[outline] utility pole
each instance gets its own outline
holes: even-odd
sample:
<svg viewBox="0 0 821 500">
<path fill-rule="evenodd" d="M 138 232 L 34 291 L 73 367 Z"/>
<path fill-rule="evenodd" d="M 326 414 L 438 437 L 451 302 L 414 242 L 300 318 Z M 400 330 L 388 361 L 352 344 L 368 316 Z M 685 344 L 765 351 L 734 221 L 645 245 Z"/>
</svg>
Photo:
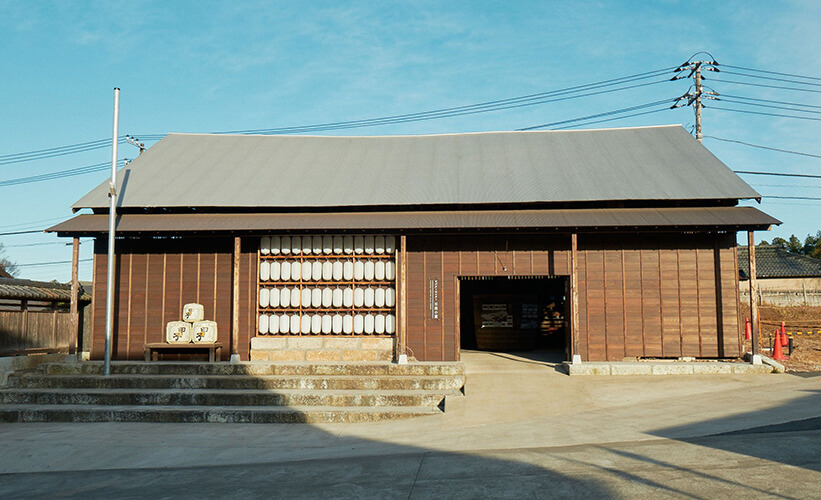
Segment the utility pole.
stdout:
<svg viewBox="0 0 821 500">
<path fill-rule="evenodd" d="M 146 149 L 144 143 L 141 143 L 139 139 L 135 137 L 128 135 L 126 135 L 126 141 L 127 143 L 139 148 L 139 155 L 141 155 L 145 150 Z"/>
<path fill-rule="evenodd" d="M 702 125 L 702 118 L 703 100 L 707 99 L 712 100 L 719 100 L 718 93 L 708 87 L 707 91 L 704 90 L 702 70 L 719 72 L 718 65 L 720 64 L 714 60 L 708 61 L 687 61 L 674 70 L 677 74 L 688 70 L 690 72 L 686 75 L 682 74 L 678 74 L 670 80 L 677 80 L 687 78 L 693 78 L 694 84 L 685 94 L 678 98 L 671 109 L 687 106 L 693 106 L 695 113 L 695 136 L 700 142 L 703 140 Z"/>
</svg>

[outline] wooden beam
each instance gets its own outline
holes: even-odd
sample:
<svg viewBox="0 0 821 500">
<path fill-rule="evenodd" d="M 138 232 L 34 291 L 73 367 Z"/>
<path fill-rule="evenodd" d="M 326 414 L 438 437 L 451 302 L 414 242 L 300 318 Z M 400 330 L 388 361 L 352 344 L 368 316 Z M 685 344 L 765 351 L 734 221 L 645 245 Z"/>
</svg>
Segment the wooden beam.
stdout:
<svg viewBox="0 0 821 500">
<path fill-rule="evenodd" d="M 234 237 L 233 274 L 233 288 L 232 311 L 232 323 L 231 356 L 238 355 L 239 318 L 240 312 L 239 302 L 240 274 L 241 237 Z"/>
<path fill-rule="evenodd" d="M 752 349 L 754 355 L 760 355 L 760 336 L 758 320 L 758 303 L 756 279 L 756 265 L 755 254 L 754 231 L 748 231 L 748 247 L 750 278 L 750 300 L 751 316 L 752 338 Z"/>
<path fill-rule="evenodd" d="M 407 289 L 406 285 L 407 279 L 407 242 L 406 235 L 401 235 L 400 238 L 399 250 L 400 262 L 398 266 L 398 285 L 397 290 L 399 295 L 397 324 L 398 334 L 398 348 L 397 355 L 406 354 L 407 340 Z"/>
<path fill-rule="evenodd" d="M 70 314 L 69 355 L 76 354 L 77 348 L 79 344 L 79 336 L 81 333 L 79 326 L 79 286 L 78 275 L 79 253 L 79 238 L 74 236 L 72 246 L 72 266 L 71 289 Z"/>
<path fill-rule="evenodd" d="M 580 360 L 580 352 L 578 336 L 579 336 L 579 316 L 578 293 L 578 280 L 577 276 L 578 262 L 578 242 L 577 233 L 571 233 L 571 243 L 570 262 L 571 266 L 570 281 L 571 309 L 571 322 L 570 326 L 571 340 L 571 350 L 570 355 L 571 361 Z"/>
</svg>

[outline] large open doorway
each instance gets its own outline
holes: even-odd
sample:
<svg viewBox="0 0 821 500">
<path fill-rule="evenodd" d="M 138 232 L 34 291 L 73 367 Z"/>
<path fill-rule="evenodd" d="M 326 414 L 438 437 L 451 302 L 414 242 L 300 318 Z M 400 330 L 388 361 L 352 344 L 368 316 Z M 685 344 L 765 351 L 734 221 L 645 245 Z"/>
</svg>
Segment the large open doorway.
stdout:
<svg viewBox="0 0 821 500">
<path fill-rule="evenodd" d="M 504 352 L 531 351 L 551 351 L 567 359 L 569 330 L 568 325 L 569 310 L 567 298 L 569 294 L 569 278 L 564 276 L 472 276 L 459 278 L 460 316 L 460 339 L 461 349 Z"/>
</svg>

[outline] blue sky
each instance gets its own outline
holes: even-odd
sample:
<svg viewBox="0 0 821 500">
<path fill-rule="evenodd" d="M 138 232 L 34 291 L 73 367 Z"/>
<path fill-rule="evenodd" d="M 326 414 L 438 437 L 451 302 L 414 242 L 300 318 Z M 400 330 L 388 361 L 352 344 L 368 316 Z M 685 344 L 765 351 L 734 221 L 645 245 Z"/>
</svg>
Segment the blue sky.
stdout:
<svg viewBox="0 0 821 500">
<path fill-rule="evenodd" d="M 0 156 L 102 139 L 111 136 L 113 87 L 121 87 L 120 133 L 135 135 L 258 129 L 361 119 L 450 107 L 559 89 L 679 65 L 697 51 L 708 50 L 720 64 L 821 77 L 821 1 L 564 1 L 246 2 L 42 2 L 0 1 L 0 62 L 3 76 L 0 80 Z M 490 113 L 324 133 L 351 135 L 412 134 L 510 130 L 613 110 L 682 95 L 690 81 L 676 81 L 590 97 Z M 108 176 L 104 171 L 54 180 L 0 187 L 0 233 L 43 228 L 71 216 L 70 205 Z M 821 156 L 821 122 L 707 109 L 704 113 L 704 134 Z M 67 281 L 70 265 L 27 266 L 70 259 L 70 248 L 51 234 L 0 235 L 8 257 L 22 266 L 21 278 Z M 703 143 L 733 169 L 821 174 L 821 159 L 773 152 L 707 138 Z M 759 207 L 786 223 L 759 238 L 813 234 L 821 228 L 820 201 L 765 199 Z M 110 161 L 110 148 L 44 160 L 0 165 L 0 182 Z M 707 80 L 721 94 L 821 106 L 821 92 L 790 91 Z M 749 176 L 743 178 L 764 195 L 821 197 L 821 179 Z M 692 108 L 684 108 L 592 125 L 588 128 L 694 123 Z M 816 117 L 821 115 L 722 103 L 722 107 Z M 708 78 L 774 84 L 764 78 L 708 74 Z M 136 147 L 120 145 L 120 157 L 135 158 Z M 92 279 L 90 262 L 81 264 L 81 279 Z M 91 243 L 82 243 L 81 259 L 91 258 Z M 820 90 L 821 88 L 777 81 L 778 85 Z"/>
</svg>

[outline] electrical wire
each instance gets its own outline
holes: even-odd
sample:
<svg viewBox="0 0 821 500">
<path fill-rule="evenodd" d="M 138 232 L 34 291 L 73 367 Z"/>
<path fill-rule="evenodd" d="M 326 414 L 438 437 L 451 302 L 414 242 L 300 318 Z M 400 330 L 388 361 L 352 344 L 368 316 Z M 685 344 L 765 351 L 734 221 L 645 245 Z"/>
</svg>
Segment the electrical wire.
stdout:
<svg viewBox="0 0 821 500">
<path fill-rule="evenodd" d="M 773 85 L 767 85 L 758 83 L 746 82 L 742 82 L 730 80 L 724 80 L 720 79 L 710 78 L 709 81 L 714 82 L 736 84 L 768 88 L 787 90 L 808 92 L 815 93 L 821 93 L 821 90 L 801 88 L 779 86 Z"/>
<path fill-rule="evenodd" d="M 821 114 L 821 111 L 797 109 L 793 107 L 780 106 L 769 104 L 746 102 L 742 100 L 738 100 L 731 98 L 727 98 L 723 96 L 717 100 L 732 103 L 743 105 L 785 110 L 804 113 Z"/>
<path fill-rule="evenodd" d="M 709 106 L 709 109 L 736 112 L 750 114 L 769 116 L 791 118 L 814 121 L 821 121 L 821 118 L 807 117 L 774 113 L 759 112 L 753 111 L 719 107 L 715 106 Z"/>
<path fill-rule="evenodd" d="M 46 262 L 34 263 L 20 264 L 16 264 L 17 267 L 37 267 L 54 265 L 69 264 L 73 263 L 70 259 L 66 261 L 58 261 Z M 78 262 L 90 262 L 94 259 L 89 258 L 87 259 L 79 259 Z"/>
<path fill-rule="evenodd" d="M 811 178 L 817 178 L 821 179 L 821 175 L 801 174 L 795 174 L 775 172 L 748 171 L 737 170 L 732 171 L 737 174 L 757 175 L 778 176 L 788 177 Z"/>
<path fill-rule="evenodd" d="M 103 162 L 95 164 L 64 170 L 33 176 L 11 179 L 0 181 L 0 187 L 5 186 L 17 185 L 57 179 L 107 170 L 111 167 L 111 162 Z M 125 158 L 118 161 L 117 168 L 124 166 Z"/>
<path fill-rule="evenodd" d="M 777 78 L 769 76 L 753 75 L 725 70 L 721 73 L 730 74 L 752 78 L 765 79 L 769 81 L 777 81 L 789 83 L 793 83 L 813 86 L 817 86 L 821 87 L 821 83 L 804 82 L 796 80 Z"/>
<path fill-rule="evenodd" d="M 821 185 L 817 186 L 797 185 L 772 184 L 766 184 L 752 183 L 753 186 L 767 187 L 784 188 L 810 189 L 821 189 Z"/>
<path fill-rule="evenodd" d="M 804 200 L 814 200 L 812 201 L 820 200 L 821 202 L 821 197 L 813 197 L 791 196 L 778 196 L 762 195 L 764 199 L 768 198 L 773 199 L 781 199 Z"/>
<path fill-rule="evenodd" d="M 676 99 L 670 98 L 657 101 L 610 111 L 572 119 L 543 124 L 517 129 L 517 131 L 525 131 L 538 129 L 560 125 L 606 116 L 637 110 L 659 105 L 665 103 L 673 102 Z"/>
<path fill-rule="evenodd" d="M 821 158 L 821 155 L 807 153 L 789 150 L 771 147 L 749 143 L 737 140 L 727 139 L 709 135 L 704 135 L 703 138 L 709 138 L 725 142 L 741 144 L 746 146 L 768 150 L 785 153 L 817 158 Z"/>
<path fill-rule="evenodd" d="M 54 148 L 50 148 L 51 152 L 48 150 L 41 150 L 37 152 L 19 153 L 0 156 L 0 166 L 59 157 L 67 155 L 92 151 L 108 147 L 111 143 L 111 139 L 103 139 L 88 143 L 84 143 Z M 124 136 L 118 140 L 118 144 L 126 143 Z"/>
<path fill-rule="evenodd" d="M 6 232 L 0 233 L 0 236 L 8 236 L 15 235 L 30 234 L 43 233 L 45 229 L 40 229 L 38 230 L 28 230 L 24 231 Z"/>
<path fill-rule="evenodd" d="M 632 117 L 644 115 L 663 111 L 667 111 L 670 109 L 668 107 L 664 107 L 659 109 L 647 111 L 621 116 L 599 120 L 592 121 L 584 123 L 559 128 L 551 129 L 552 130 L 564 130 L 601 123 L 624 119 Z"/>
<path fill-rule="evenodd" d="M 730 98 L 747 100 L 761 102 L 766 102 L 793 106 L 802 107 L 821 109 L 821 106 L 817 105 L 813 105 L 804 103 L 797 103 L 774 100 L 755 98 L 748 97 L 744 96 L 739 96 L 727 94 L 721 94 L 721 98 L 729 97 Z"/>
<path fill-rule="evenodd" d="M 727 67 L 741 70 L 746 71 L 750 71 L 771 74 L 800 78 L 809 79 L 814 80 L 821 81 L 821 78 L 817 77 L 807 76 L 795 74 L 779 72 L 749 68 L 725 64 L 721 64 L 720 67 Z"/>
</svg>

